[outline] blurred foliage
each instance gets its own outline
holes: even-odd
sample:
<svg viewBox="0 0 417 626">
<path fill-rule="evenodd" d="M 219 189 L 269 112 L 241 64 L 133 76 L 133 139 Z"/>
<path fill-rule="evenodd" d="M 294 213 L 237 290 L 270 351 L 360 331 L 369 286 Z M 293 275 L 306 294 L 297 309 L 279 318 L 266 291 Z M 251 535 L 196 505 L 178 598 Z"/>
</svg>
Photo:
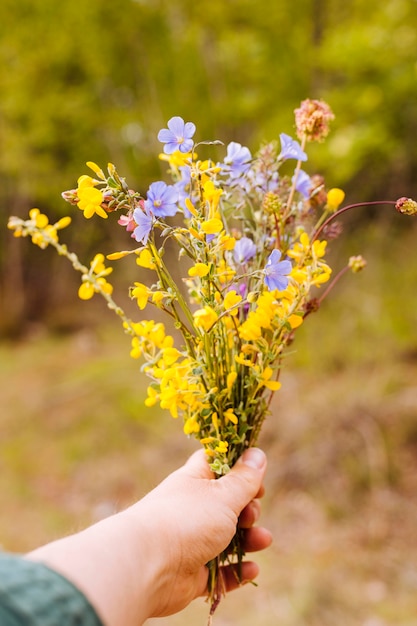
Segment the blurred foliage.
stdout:
<svg viewBox="0 0 417 626">
<path fill-rule="evenodd" d="M 59 195 L 65 189 L 74 187 L 87 159 L 104 165 L 111 159 L 134 187 L 145 193 L 150 182 L 164 174 L 157 157 L 160 148 L 155 135 L 175 113 L 197 123 L 199 137 L 246 143 L 253 151 L 261 141 L 293 130 L 293 110 L 306 96 L 326 99 L 337 115 L 329 141 L 311 151 L 310 174 L 317 169 L 328 177 L 330 185 L 344 186 L 352 200 L 417 194 L 417 153 L 413 147 L 417 120 L 417 57 L 417 0 L 368 0 L 300 0 L 296 2 L 257 0 L 213 0 L 203 7 L 192 0 L 114 0 L 64 1 L 46 0 L 3 0 L 0 6 L 1 33 L 0 42 L 0 295 L 8 310 L 2 313 L 1 330 L 15 330 L 27 319 L 44 318 L 52 302 L 73 300 L 75 289 L 67 299 L 56 262 L 12 238 L 5 226 L 9 213 L 25 214 L 34 205 L 52 215 L 69 211 Z M 87 234 L 78 215 L 72 241 L 81 253 L 89 254 L 93 243 L 106 242 L 108 225 L 97 221 Z"/>
</svg>

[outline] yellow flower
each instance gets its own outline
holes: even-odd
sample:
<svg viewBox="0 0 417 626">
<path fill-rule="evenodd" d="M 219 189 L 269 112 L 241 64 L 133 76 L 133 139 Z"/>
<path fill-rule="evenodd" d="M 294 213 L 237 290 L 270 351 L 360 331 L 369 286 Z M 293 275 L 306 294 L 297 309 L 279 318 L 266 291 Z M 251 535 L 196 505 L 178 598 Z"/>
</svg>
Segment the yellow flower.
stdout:
<svg viewBox="0 0 417 626">
<path fill-rule="evenodd" d="M 191 214 L 192 214 L 195 218 L 198 214 L 193 204 L 190 199 L 191 198 L 186 197 L 185 199 L 185 203 L 186 207 Z"/>
<path fill-rule="evenodd" d="M 288 321 L 292 329 L 298 328 L 303 322 L 303 315 L 294 314 L 289 316 Z"/>
<path fill-rule="evenodd" d="M 215 447 L 215 451 L 216 451 L 221 454 L 226 454 L 228 450 L 228 445 L 229 445 L 227 441 L 219 441 L 218 445 Z"/>
<path fill-rule="evenodd" d="M 237 315 L 238 311 L 237 305 L 242 301 L 242 297 L 238 294 L 237 294 L 235 290 L 231 290 L 227 292 L 227 293 L 224 299 L 224 308 L 228 311 L 230 315 L 235 316 Z"/>
<path fill-rule="evenodd" d="M 78 187 L 76 192 L 78 199 L 77 206 L 83 211 L 84 215 L 87 219 L 91 218 L 95 213 L 103 218 L 107 218 L 108 215 L 101 205 L 103 201 L 103 192 L 94 186 L 96 183 L 91 177 L 84 175 L 78 179 Z"/>
<path fill-rule="evenodd" d="M 221 189 L 216 187 L 212 181 L 213 180 L 207 180 L 203 185 L 203 197 L 205 201 L 209 203 L 209 213 L 212 218 L 213 214 L 217 209 L 219 202 L 220 197 L 224 191 Z"/>
<path fill-rule="evenodd" d="M 156 265 L 154 261 L 154 259 L 149 249 L 145 248 L 140 251 L 136 260 L 137 265 L 138 265 L 145 268 L 152 269 L 156 269 Z"/>
<path fill-rule="evenodd" d="M 193 316 L 195 321 L 196 326 L 202 328 L 206 331 L 210 330 L 212 326 L 217 322 L 218 316 L 216 312 L 210 306 L 206 306 L 194 312 Z"/>
<path fill-rule="evenodd" d="M 244 358 L 244 354 L 242 353 L 238 354 L 240 355 L 235 355 L 235 359 L 236 363 L 246 366 L 251 367 L 253 367 L 253 363 L 251 360 L 247 359 Z"/>
<path fill-rule="evenodd" d="M 166 293 L 165 295 L 164 292 L 158 291 L 156 291 L 152 293 L 152 301 L 156 306 L 160 307 L 162 302 L 165 297 Z"/>
<path fill-rule="evenodd" d="M 147 391 L 148 396 L 145 400 L 145 406 L 149 407 L 153 407 L 158 402 L 159 398 L 159 394 L 157 390 L 153 387 L 152 386 L 148 386 Z"/>
<path fill-rule="evenodd" d="M 78 291 L 78 295 L 80 299 L 84 300 L 88 300 L 92 298 L 94 296 L 95 290 L 93 285 L 89 282 L 83 282 L 80 286 Z"/>
<path fill-rule="evenodd" d="M 231 390 L 237 378 L 237 372 L 233 370 L 232 371 L 228 373 L 227 378 L 226 386 L 229 391 Z"/>
<path fill-rule="evenodd" d="M 219 245 L 221 250 L 226 251 L 230 251 L 234 249 L 236 243 L 236 239 L 230 235 L 225 233 L 224 233 L 220 235 L 219 240 Z"/>
<path fill-rule="evenodd" d="M 97 253 L 94 257 L 90 264 L 90 270 L 88 274 L 84 274 L 82 278 L 82 283 L 78 292 L 79 299 L 87 300 L 93 297 L 94 293 L 111 294 L 113 290 L 113 286 L 106 280 L 105 276 L 109 275 L 114 269 L 110 267 L 106 268 L 104 264 L 104 255 L 101 253 Z"/>
<path fill-rule="evenodd" d="M 206 221 L 202 222 L 201 227 L 202 231 L 207 235 L 216 234 L 220 232 L 223 228 L 223 223 L 221 219 L 215 217 Z"/>
<path fill-rule="evenodd" d="M 273 369 L 268 366 L 262 371 L 261 377 L 259 381 L 258 388 L 260 388 L 263 386 L 273 391 L 277 390 L 281 387 L 281 383 L 277 381 L 270 380 L 273 374 Z"/>
<path fill-rule="evenodd" d="M 235 277 L 236 271 L 228 265 L 224 259 L 221 259 L 217 266 L 216 276 L 219 278 L 220 283 L 224 284 L 230 281 Z"/>
<path fill-rule="evenodd" d="M 48 217 L 44 214 L 41 213 L 38 208 L 34 208 L 29 211 L 29 215 L 31 219 L 35 222 L 36 227 L 40 229 L 44 229 L 49 223 Z"/>
<path fill-rule="evenodd" d="M 168 162 L 171 167 L 177 168 L 181 167 L 187 164 L 191 160 L 193 156 L 191 152 L 183 153 L 178 150 L 171 153 L 173 154 L 168 155 L 164 153 L 160 153 L 159 156 L 160 160 L 163 160 Z M 196 156 L 194 154 L 194 159 Z"/>
<path fill-rule="evenodd" d="M 149 290 L 147 286 L 138 282 L 134 283 L 135 287 L 131 291 L 131 296 L 137 300 L 138 307 L 142 310 L 145 308 L 148 302 L 149 294 Z"/>
<path fill-rule="evenodd" d="M 72 220 L 70 216 L 66 216 L 60 219 L 54 224 L 54 228 L 55 228 L 58 230 L 65 228 L 70 225 Z"/>
<path fill-rule="evenodd" d="M 224 413 L 224 415 L 226 426 L 230 420 L 235 426 L 236 425 L 238 424 L 238 419 L 234 413 L 232 408 L 228 408 Z"/>
<path fill-rule="evenodd" d="M 191 277 L 203 277 L 207 275 L 209 273 L 210 269 L 210 264 L 202 263 L 196 263 L 195 265 L 191 267 L 188 271 L 188 275 Z"/>
<path fill-rule="evenodd" d="M 331 188 L 327 193 L 327 202 L 325 207 L 328 211 L 333 212 L 337 211 L 339 207 L 343 202 L 345 198 L 345 193 L 342 189 L 336 188 Z"/>
<path fill-rule="evenodd" d="M 256 317 L 253 311 L 249 313 L 247 318 L 239 328 L 239 337 L 246 341 L 254 341 L 258 340 L 261 336 L 261 328 Z M 235 357 L 235 361 L 239 362 L 237 357 Z"/>
<path fill-rule="evenodd" d="M 189 435 L 194 433 L 198 433 L 200 430 L 200 426 L 197 421 L 195 417 L 190 417 L 192 418 L 188 418 L 184 424 L 183 430 L 186 435 Z"/>
<path fill-rule="evenodd" d="M 100 179 L 104 181 L 106 178 L 102 170 L 96 163 L 91 161 L 87 161 L 86 164 Z"/>
<path fill-rule="evenodd" d="M 164 363 L 168 366 L 169 366 L 175 363 L 181 355 L 181 353 L 176 348 L 172 347 L 167 347 L 162 349 L 162 356 Z"/>
</svg>

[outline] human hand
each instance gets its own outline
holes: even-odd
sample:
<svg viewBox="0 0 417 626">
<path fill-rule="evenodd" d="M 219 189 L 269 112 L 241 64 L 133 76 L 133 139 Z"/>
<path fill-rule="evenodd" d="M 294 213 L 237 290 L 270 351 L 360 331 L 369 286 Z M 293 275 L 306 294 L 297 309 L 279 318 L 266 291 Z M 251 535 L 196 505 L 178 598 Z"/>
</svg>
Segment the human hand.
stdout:
<svg viewBox="0 0 417 626">
<path fill-rule="evenodd" d="M 268 547 L 273 539 L 267 529 L 253 526 L 260 514 L 259 498 L 263 495 L 263 479 L 266 467 L 266 457 L 260 449 L 248 449 L 228 474 L 218 479 L 214 480 L 203 451 L 195 452 L 183 467 L 172 474 L 142 500 L 130 509 L 131 514 L 138 517 L 138 523 L 143 527 L 144 520 L 148 520 L 155 543 L 154 559 L 160 562 L 153 603 L 149 608 L 149 617 L 167 615 L 181 610 L 194 598 L 207 593 L 208 570 L 205 564 L 214 558 L 228 546 L 236 531 L 237 523 L 244 532 L 244 552 L 252 552 Z M 225 592 L 240 586 L 232 565 L 222 569 Z M 256 563 L 250 561 L 242 563 L 241 578 L 243 583 L 255 579 L 259 569 Z"/>
</svg>

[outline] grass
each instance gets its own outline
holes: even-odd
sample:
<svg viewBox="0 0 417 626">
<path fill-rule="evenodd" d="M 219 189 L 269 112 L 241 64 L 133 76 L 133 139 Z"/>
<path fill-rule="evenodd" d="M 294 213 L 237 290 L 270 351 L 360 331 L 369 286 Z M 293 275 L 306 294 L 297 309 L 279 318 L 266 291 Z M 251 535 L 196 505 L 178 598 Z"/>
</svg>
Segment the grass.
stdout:
<svg viewBox="0 0 417 626">
<path fill-rule="evenodd" d="M 358 233 L 347 243 L 347 255 L 368 249 L 369 265 L 364 273 L 344 280 L 318 315 L 312 316 L 300 331 L 282 374 L 282 384 L 260 442 L 270 458 L 262 520 L 274 533 L 274 545 L 259 557 L 262 569 L 258 588 L 247 586 L 226 598 L 217 611 L 215 626 L 335 626 L 416 626 L 417 562 L 417 462 L 417 270 L 416 231 L 415 224 L 396 238 L 396 226 L 390 225 L 390 239 L 381 229 Z M 146 382 L 129 356 L 128 341 L 116 326 L 89 327 L 73 335 L 54 335 L 42 328 L 20 343 L 0 344 L 0 543 L 8 550 L 23 551 L 92 522 L 136 500 L 185 459 L 197 444 L 183 436 L 181 426 L 166 413 L 143 407 Z M 198 600 L 180 615 L 154 621 L 155 625 L 206 624 L 207 606 Z"/>
</svg>

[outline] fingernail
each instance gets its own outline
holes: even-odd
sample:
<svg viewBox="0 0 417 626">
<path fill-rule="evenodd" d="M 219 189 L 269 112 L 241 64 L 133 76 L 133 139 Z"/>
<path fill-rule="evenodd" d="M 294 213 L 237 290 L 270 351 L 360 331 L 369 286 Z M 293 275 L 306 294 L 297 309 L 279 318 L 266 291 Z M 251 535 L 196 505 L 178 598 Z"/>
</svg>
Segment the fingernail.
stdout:
<svg viewBox="0 0 417 626">
<path fill-rule="evenodd" d="M 265 462 L 265 454 L 258 448 L 250 448 L 244 452 L 242 456 L 242 462 L 246 464 L 246 465 L 255 469 L 260 469 L 264 466 Z"/>
</svg>

